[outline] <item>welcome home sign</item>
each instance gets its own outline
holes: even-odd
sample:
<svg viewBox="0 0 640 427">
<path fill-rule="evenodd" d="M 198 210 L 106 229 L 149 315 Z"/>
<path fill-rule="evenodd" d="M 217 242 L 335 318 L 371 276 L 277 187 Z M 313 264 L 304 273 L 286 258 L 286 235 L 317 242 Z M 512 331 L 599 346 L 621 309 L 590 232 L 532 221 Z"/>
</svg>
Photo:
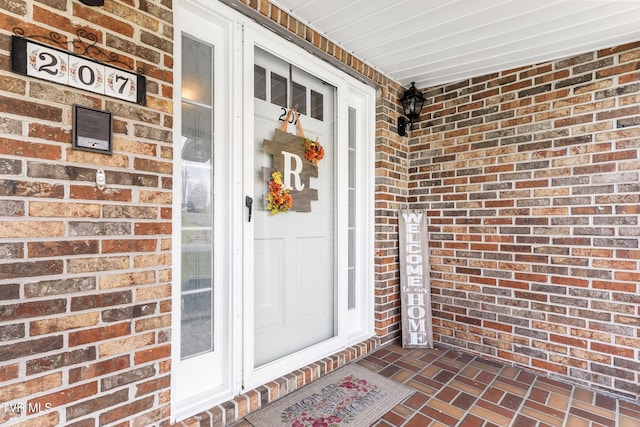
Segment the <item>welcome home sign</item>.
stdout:
<svg viewBox="0 0 640 427">
<path fill-rule="evenodd" d="M 414 210 L 401 210 L 399 214 L 399 225 L 400 263 L 401 272 L 400 276 L 401 294 L 402 328 L 402 342 L 404 348 L 433 348 L 431 301 L 431 292 L 429 270 L 427 221 L 426 211 Z"/>
</svg>

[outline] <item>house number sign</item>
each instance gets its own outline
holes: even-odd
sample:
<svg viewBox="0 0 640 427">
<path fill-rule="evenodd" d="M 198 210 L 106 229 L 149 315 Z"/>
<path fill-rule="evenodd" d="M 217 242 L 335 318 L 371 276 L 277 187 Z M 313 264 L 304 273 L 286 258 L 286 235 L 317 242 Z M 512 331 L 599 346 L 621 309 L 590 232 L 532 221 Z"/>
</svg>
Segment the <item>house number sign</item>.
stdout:
<svg viewBox="0 0 640 427">
<path fill-rule="evenodd" d="M 143 105 L 146 103 L 146 77 L 130 72 L 82 57 L 70 52 L 61 50 L 29 40 L 19 36 L 13 35 L 11 57 L 13 72 L 119 99 Z"/>
</svg>

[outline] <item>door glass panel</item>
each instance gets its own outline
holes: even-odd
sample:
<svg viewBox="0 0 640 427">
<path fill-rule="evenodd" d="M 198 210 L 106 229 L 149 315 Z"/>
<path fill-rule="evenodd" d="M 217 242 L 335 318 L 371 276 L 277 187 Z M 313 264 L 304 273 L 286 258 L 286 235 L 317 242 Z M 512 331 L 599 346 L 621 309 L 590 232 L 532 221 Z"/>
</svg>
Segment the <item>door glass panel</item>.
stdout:
<svg viewBox="0 0 640 427">
<path fill-rule="evenodd" d="M 212 46 L 192 40 L 183 35 L 183 41 L 186 40 L 183 44 L 182 65 L 182 98 L 195 102 L 208 105 L 212 105 L 213 93 L 213 86 L 211 81 L 213 74 L 213 50 Z"/>
<path fill-rule="evenodd" d="M 284 77 L 275 73 L 271 73 L 271 103 L 285 108 L 288 104 L 287 96 L 288 80 Z"/>
<path fill-rule="evenodd" d="M 267 100 L 266 89 L 266 70 L 258 65 L 254 65 L 254 95 L 255 97 L 265 101 Z"/>
<path fill-rule="evenodd" d="M 324 97 L 322 93 L 312 90 L 311 91 L 311 117 L 321 121 L 324 120 Z"/>
<path fill-rule="evenodd" d="M 181 212 L 182 219 L 181 244 L 181 358 L 186 358 L 213 350 L 213 171 L 213 47 L 183 35 L 182 40 L 182 101 L 181 105 L 182 129 L 182 165 Z"/>
<path fill-rule="evenodd" d="M 254 365 L 258 367 L 322 342 L 336 335 L 335 246 L 335 140 L 334 117 L 335 87 L 256 47 L 255 52 L 256 64 L 266 69 L 271 81 L 266 84 L 272 90 L 270 103 L 255 96 L 254 175 L 254 273 Z M 302 113 L 300 119 L 306 137 L 314 141 L 318 140 L 325 150 L 324 158 L 315 165 L 306 159 L 301 138 L 296 137 L 296 126 L 291 123 L 287 132 L 280 132 L 281 120 L 292 105 L 288 104 L 287 93 L 295 94 L 296 107 L 302 112 L 302 99 L 311 99 L 311 91 L 315 91 L 321 101 L 315 108 L 324 110 L 316 115 L 333 119 L 322 121 Z M 292 198 L 292 204 L 288 211 L 271 212 L 266 209 L 272 172 L 282 173 L 282 185 L 287 187 Z M 283 77 L 291 75 L 295 84 Z"/>
<path fill-rule="evenodd" d="M 355 178 L 356 174 L 355 167 L 356 116 L 356 111 L 350 107 L 348 118 L 348 167 L 349 171 L 348 188 L 348 209 L 349 207 L 348 219 L 348 308 L 353 310 L 356 306 L 356 297 L 355 274 L 356 267 L 355 262 L 355 242 L 356 194 L 356 187 Z"/>
<path fill-rule="evenodd" d="M 298 83 L 294 82 L 292 84 L 292 98 L 293 96 L 292 104 L 292 108 L 296 109 L 300 114 L 307 114 L 306 101 L 307 94 L 306 87 Z"/>
</svg>

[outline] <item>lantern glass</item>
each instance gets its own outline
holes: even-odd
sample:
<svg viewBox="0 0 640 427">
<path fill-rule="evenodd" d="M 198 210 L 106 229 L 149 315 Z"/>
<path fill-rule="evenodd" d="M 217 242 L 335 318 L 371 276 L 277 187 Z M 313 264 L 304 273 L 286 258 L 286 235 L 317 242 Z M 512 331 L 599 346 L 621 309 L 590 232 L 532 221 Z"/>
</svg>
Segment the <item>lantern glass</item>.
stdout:
<svg viewBox="0 0 640 427">
<path fill-rule="evenodd" d="M 406 91 L 401 99 L 403 110 L 404 115 L 411 120 L 419 117 L 422 108 L 426 99 L 424 97 L 420 91 L 415 87 L 415 83 L 413 81 L 410 88 Z"/>
<path fill-rule="evenodd" d="M 411 82 L 411 87 L 404 92 L 403 96 L 400 100 L 403 110 L 403 117 L 398 117 L 398 132 L 400 136 L 405 136 L 407 128 L 412 131 L 413 127 L 414 121 L 419 118 L 422 109 L 426 100 L 426 99 L 422 94 L 415 86 L 415 82 Z"/>
<path fill-rule="evenodd" d="M 402 101 L 403 109 L 403 113 L 405 117 L 409 117 L 413 114 L 414 104 L 413 99 L 403 98 Z"/>
</svg>

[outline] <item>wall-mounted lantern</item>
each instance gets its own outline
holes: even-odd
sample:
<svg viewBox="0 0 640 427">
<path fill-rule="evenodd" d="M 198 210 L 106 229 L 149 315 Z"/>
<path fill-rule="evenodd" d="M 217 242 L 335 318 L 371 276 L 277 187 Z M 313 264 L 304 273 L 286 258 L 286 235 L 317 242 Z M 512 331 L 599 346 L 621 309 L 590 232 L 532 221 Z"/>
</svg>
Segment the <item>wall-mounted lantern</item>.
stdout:
<svg viewBox="0 0 640 427">
<path fill-rule="evenodd" d="M 405 115 L 398 118 L 398 134 L 405 137 L 407 128 L 407 119 L 409 126 L 409 130 L 413 130 L 414 121 L 418 119 L 426 99 L 422 94 L 415 86 L 415 82 L 412 82 L 410 88 L 404 92 L 403 96 L 400 100 L 403 108 L 403 114 Z"/>
<path fill-rule="evenodd" d="M 104 6 L 104 0 L 80 0 L 80 2 L 86 5 L 91 6 Z"/>
</svg>

